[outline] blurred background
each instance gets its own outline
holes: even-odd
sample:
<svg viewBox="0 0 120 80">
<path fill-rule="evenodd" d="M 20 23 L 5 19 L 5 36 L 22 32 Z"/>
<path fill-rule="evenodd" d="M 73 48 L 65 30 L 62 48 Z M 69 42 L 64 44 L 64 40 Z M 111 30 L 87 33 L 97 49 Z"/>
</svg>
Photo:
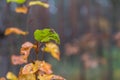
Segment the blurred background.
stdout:
<svg viewBox="0 0 120 80">
<path fill-rule="evenodd" d="M 120 11 L 120 0 L 41 0 L 50 4 L 49 10 L 40 6 L 33 6 L 29 8 L 29 13 L 27 14 L 19 14 L 14 11 L 15 7 L 20 6 L 14 3 L 7 4 L 5 0 L 0 0 L 0 77 L 5 76 L 8 71 L 11 71 L 17 74 L 18 74 L 19 68 L 22 66 L 14 66 L 11 64 L 10 57 L 13 54 L 19 54 L 20 48 L 22 43 L 26 42 L 24 41 L 29 41 L 34 42 L 33 33 L 35 29 L 42 29 L 48 27 L 55 29 L 55 31 L 59 33 L 61 41 L 60 49 L 61 51 L 61 61 L 57 61 L 54 59 L 49 55 L 45 55 L 45 59 L 53 65 L 53 69 L 56 74 L 61 75 L 67 79 L 68 80 L 120 80 L 120 15 L 119 17 Z M 12 35 L 5 37 L 4 34 L 4 30 L 9 27 L 16 27 L 29 32 L 29 35 L 26 36 Z M 33 53 L 34 52 L 31 52 L 30 59 L 34 58 Z"/>
</svg>

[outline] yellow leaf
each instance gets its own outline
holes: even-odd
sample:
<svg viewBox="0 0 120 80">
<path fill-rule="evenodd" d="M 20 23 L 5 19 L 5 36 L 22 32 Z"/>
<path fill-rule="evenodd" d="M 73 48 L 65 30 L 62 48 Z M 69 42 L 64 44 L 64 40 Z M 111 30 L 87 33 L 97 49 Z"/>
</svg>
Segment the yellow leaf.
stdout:
<svg viewBox="0 0 120 80">
<path fill-rule="evenodd" d="M 7 79 L 12 80 L 18 80 L 18 79 L 15 74 L 11 73 L 13 72 L 8 72 L 6 76 Z"/>
<path fill-rule="evenodd" d="M 39 71 L 43 72 L 41 73 L 49 74 L 53 73 L 52 70 L 52 66 L 48 63 L 44 61 L 35 61 L 35 66 L 37 66 Z"/>
<path fill-rule="evenodd" d="M 22 74 L 22 69 L 24 68 L 21 68 L 18 76 L 18 80 L 36 80 L 35 74 Z"/>
<path fill-rule="evenodd" d="M 50 7 L 49 6 L 49 4 L 39 1 L 30 1 L 29 4 L 29 6 L 38 5 L 42 6 L 46 8 Z"/>
<path fill-rule="evenodd" d="M 45 44 L 45 48 L 42 50 L 49 53 L 51 53 L 52 56 L 58 60 L 60 60 L 60 53 L 59 48 L 55 43 L 51 42 Z"/>
<path fill-rule="evenodd" d="M 16 13 L 21 13 L 26 14 L 28 12 L 28 8 L 24 6 L 22 7 L 17 7 L 15 10 Z"/>
<path fill-rule="evenodd" d="M 21 80 L 36 80 L 35 74 L 29 74 L 25 75 L 20 75 L 18 79 Z"/>
<path fill-rule="evenodd" d="M 38 79 L 41 80 L 66 80 L 62 77 L 57 75 L 50 74 L 47 74 L 41 75 L 39 73 Z"/>
<path fill-rule="evenodd" d="M 13 27 L 9 28 L 8 27 L 5 31 L 5 34 L 6 36 L 12 34 L 12 33 L 20 35 L 27 35 L 29 33 L 21 30 L 21 29 Z"/>
<path fill-rule="evenodd" d="M 33 63 L 28 63 L 30 64 L 25 65 L 22 70 L 22 74 L 31 74 L 35 73 L 38 69 Z"/>
<path fill-rule="evenodd" d="M 33 63 L 30 63 L 24 66 L 22 70 L 22 74 L 32 74 L 38 71 L 42 72 L 40 73 L 51 74 L 52 72 L 51 65 L 50 64 L 45 62 L 46 61 L 37 61 L 39 60 L 35 61 L 34 65 Z"/>
</svg>

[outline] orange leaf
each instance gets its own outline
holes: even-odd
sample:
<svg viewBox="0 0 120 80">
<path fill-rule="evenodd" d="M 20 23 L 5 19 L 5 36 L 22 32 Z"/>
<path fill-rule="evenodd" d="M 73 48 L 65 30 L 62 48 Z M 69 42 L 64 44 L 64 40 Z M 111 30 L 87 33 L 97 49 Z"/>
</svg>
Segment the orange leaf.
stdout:
<svg viewBox="0 0 120 80">
<path fill-rule="evenodd" d="M 59 48 L 55 43 L 51 42 L 45 44 L 45 48 L 42 50 L 49 53 L 55 58 L 58 60 L 60 60 L 60 53 Z"/>
<path fill-rule="evenodd" d="M 27 35 L 28 33 L 29 32 L 25 32 L 21 30 L 18 28 L 10 27 L 12 28 L 7 28 L 5 31 L 5 35 L 9 35 L 13 33 L 15 34 L 22 35 Z"/>
<path fill-rule="evenodd" d="M 26 14 L 28 12 L 28 8 L 24 6 L 22 7 L 17 7 L 15 10 L 16 13 L 21 13 Z"/>
<path fill-rule="evenodd" d="M 17 65 L 19 64 L 20 65 L 24 63 L 27 63 L 27 59 L 24 59 L 23 56 L 19 56 L 13 55 L 12 54 L 11 59 L 12 64 Z"/>
</svg>

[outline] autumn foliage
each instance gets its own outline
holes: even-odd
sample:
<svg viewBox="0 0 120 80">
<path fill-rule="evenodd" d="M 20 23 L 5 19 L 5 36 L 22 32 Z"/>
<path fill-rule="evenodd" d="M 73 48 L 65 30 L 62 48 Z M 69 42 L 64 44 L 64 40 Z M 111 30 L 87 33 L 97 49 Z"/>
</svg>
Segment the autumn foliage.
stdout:
<svg viewBox="0 0 120 80">
<path fill-rule="evenodd" d="M 36 43 L 32 43 L 28 41 L 22 44 L 20 51 L 20 55 L 12 55 L 11 57 L 11 61 L 13 65 L 19 65 L 27 63 L 25 66 L 20 69 L 19 74 L 18 76 L 17 76 L 11 72 L 8 72 L 6 76 L 7 79 L 10 80 L 65 80 L 64 78 L 58 75 L 54 75 L 52 69 L 52 65 L 45 61 L 44 62 L 44 58 L 43 56 L 42 60 L 39 60 L 38 56 L 39 52 L 45 53 L 40 55 L 44 55 L 46 53 L 50 53 L 52 57 L 53 57 L 58 60 L 60 60 L 60 53 L 58 45 L 60 42 L 60 40 L 58 34 L 52 29 L 47 28 L 42 30 L 37 29 L 34 33 L 34 37 L 36 41 Z M 30 61 L 28 61 L 28 58 L 30 54 L 31 49 L 34 49 L 35 53 L 34 55 L 36 55 L 36 60 Z M 6 31 L 10 32 L 9 31 L 11 32 L 8 34 L 14 33 L 19 34 L 17 33 L 21 34 L 23 33 L 22 31 L 16 28 L 12 28 L 12 31 L 11 28 L 10 28 Z M 5 78 L 1 78 L 0 80 L 6 80 Z M 17 32 L 15 31 L 18 30 Z"/>
<path fill-rule="evenodd" d="M 19 50 L 19 55 L 11 55 L 11 63 L 14 65 L 20 65 L 25 64 L 22 68 L 21 66 L 18 76 L 11 72 L 9 72 L 6 74 L 6 78 L 2 77 L 1 76 L 0 80 L 7 80 L 5 79 L 12 80 L 65 80 L 64 78 L 58 75 L 54 75 L 53 71 L 52 70 L 52 65 L 45 61 L 43 55 L 47 53 L 51 54 L 52 57 L 58 60 L 60 60 L 60 53 L 58 45 L 60 44 L 60 40 L 59 35 L 53 30 L 55 29 L 46 28 L 41 30 L 39 29 L 35 30 L 34 35 L 35 42 L 34 43 L 27 41 L 21 45 L 20 52 Z M 16 13 L 20 13 L 27 14 L 30 7 L 34 6 L 35 5 L 41 6 L 45 8 L 48 8 L 49 6 L 50 5 L 46 3 L 41 1 L 35 0 L 37 1 L 32 1 L 26 2 L 28 1 L 26 0 L 6 0 L 7 3 L 13 3 L 20 4 L 20 6 L 16 7 L 15 10 Z M 4 35 L 7 36 L 12 35 L 10 34 L 22 35 L 24 36 L 28 34 L 28 32 L 27 32 L 15 27 L 11 27 L 6 29 Z M 34 60 L 28 61 L 28 59 L 32 49 L 34 50 L 34 55 L 36 55 L 36 59 Z M 42 58 L 43 59 L 39 59 L 38 54 L 40 54 Z M 26 3 L 27 2 L 27 5 L 22 5 Z"/>
</svg>

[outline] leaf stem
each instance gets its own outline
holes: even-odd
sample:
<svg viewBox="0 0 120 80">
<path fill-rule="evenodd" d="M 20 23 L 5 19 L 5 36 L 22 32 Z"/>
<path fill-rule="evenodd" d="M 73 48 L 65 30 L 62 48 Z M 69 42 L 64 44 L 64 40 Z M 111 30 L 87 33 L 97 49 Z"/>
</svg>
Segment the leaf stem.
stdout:
<svg viewBox="0 0 120 80">
<path fill-rule="evenodd" d="M 36 53 L 36 60 L 38 60 L 38 56 L 39 50 L 39 43 L 37 42 L 35 43 L 36 47 L 35 51 Z"/>
</svg>

